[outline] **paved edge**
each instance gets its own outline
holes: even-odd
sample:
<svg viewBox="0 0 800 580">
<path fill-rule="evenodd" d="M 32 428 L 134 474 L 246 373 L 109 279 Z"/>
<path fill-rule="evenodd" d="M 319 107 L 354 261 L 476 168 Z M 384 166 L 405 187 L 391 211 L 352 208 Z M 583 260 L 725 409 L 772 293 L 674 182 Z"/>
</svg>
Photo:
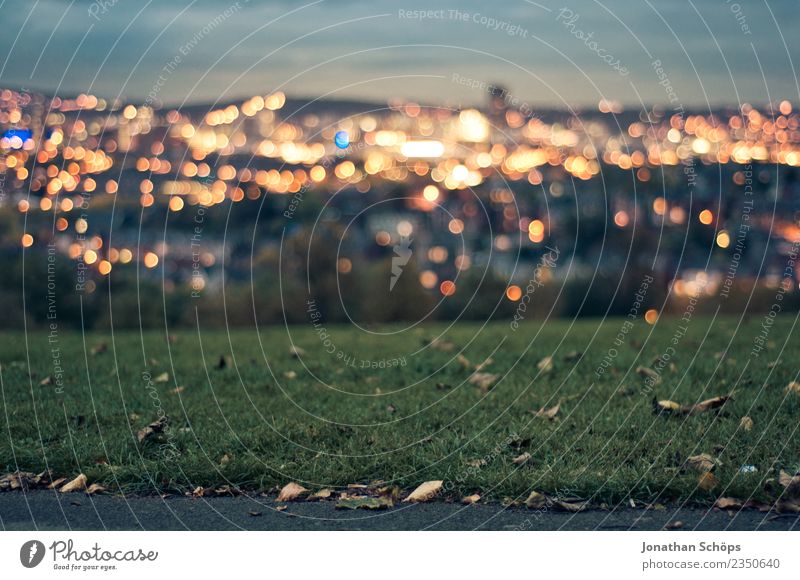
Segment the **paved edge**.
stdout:
<svg viewBox="0 0 800 580">
<path fill-rule="evenodd" d="M 522 531 L 567 530 L 623 530 L 646 531 L 667 529 L 684 530 L 800 530 L 800 514 L 762 513 L 754 510 L 726 511 L 715 509 L 669 506 L 662 510 L 648 510 L 624 508 L 573 513 L 531 510 L 523 507 L 505 508 L 496 504 L 478 504 L 469 506 L 440 502 L 401 505 L 382 511 L 337 509 L 331 501 L 277 503 L 272 497 L 252 496 L 202 498 L 139 496 L 87 495 L 82 493 L 62 494 L 54 491 L 36 490 L 25 492 L 0 492 L 0 524 L 4 530 L 368 530 L 517 530 Z"/>
</svg>

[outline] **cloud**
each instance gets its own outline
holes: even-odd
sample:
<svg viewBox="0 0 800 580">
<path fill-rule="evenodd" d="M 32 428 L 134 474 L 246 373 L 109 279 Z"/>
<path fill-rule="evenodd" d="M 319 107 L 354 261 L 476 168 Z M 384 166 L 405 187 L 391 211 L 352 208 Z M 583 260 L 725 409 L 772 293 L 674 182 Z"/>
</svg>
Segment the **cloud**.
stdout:
<svg viewBox="0 0 800 580">
<path fill-rule="evenodd" d="M 199 100 L 263 92 L 286 82 L 291 90 L 307 95 L 336 91 L 343 96 L 385 99 L 399 95 L 427 102 L 481 100 L 482 96 L 448 82 L 406 79 L 403 83 L 369 80 L 392 75 L 438 75 L 449 79 L 453 72 L 503 83 L 533 103 L 544 105 L 568 101 L 581 105 L 594 104 L 600 96 L 634 103 L 638 91 L 646 101 L 664 102 L 666 97 L 651 69 L 652 59 L 662 60 L 685 105 L 735 101 L 737 90 L 743 100 L 762 102 L 770 98 L 799 97 L 789 55 L 798 54 L 797 28 L 800 18 L 795 2 L 774 0 L 767 5 L 738 4 L 738 13 L 722 0 L 630 4 L 627 0 L 539 2 L 516 0 L 491 5 L 477 0 L 445 0 L 411 3 L 403 9 L 441 10 L 445 17 L 420 20 L 398 18 L 398 3 L 387 0 L 326 0 L 301 10 L 308 2 L 292 0 L 240 0 L 232 14 L 220 21 L 220 14 L 238 3 L 215 0 L 156 0 L 152 2 L 69 0 L 7 1 L 4 7 L 4 34 L 0 35 L 0 50 L 9 56 L 0 73 L 2 83 L 56 90 L 63 75 L 62 93 L 90 90 L 100 95 L 141 98 L 150 90 L 159 70 L 212 22 L 217 22 L 182 60 L 162 92 L 165 99 L 182 101 L 199 78 L 206 78 L 190 97 Z M 564 5 L 580 16 L 574 25 L 598 43 L 591 48 L 555 17 Z M 622 59 L 631 72 L 629 78 L 621 78 L 598 55 L 598 50 Z M 450 18 L 450 9 L 469 15 L 466 19 Z M 342 57 L 321 68 L 317 65 L 334 57 Z M 352 90 L 341 87 L 368 80 Z M 512 25 L 525 34 L 509 35 Z M 759 63 L 768 82 L 764 86 Z"/>
</svg>

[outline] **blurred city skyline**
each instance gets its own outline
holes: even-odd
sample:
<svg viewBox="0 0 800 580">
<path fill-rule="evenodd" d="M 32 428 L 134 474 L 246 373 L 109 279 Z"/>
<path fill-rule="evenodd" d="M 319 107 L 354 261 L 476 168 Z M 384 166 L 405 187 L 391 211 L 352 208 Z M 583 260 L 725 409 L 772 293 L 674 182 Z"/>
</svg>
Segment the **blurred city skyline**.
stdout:
<svg viewBox="0 0 800 580">
<path fill-rule="evenodd" d="M 719 0 L 704 0 L 654 5 L 647 1 L 634 11 L 623 1 L 600 2 L 577 0 L 566 3 L 518 1 L 489 6 L 472 0 L 430 2 L 416 6 L 384 1 L 308 2 L 242 0 L 222 3 L 205 0 L 174 0 L 136 4 L 123 0 L 41 0 L 32 3 L 13 0 L 3 3 L 5 34 L 0 37 L 0 47 L 7 54 L 0 68 L 3 85 L 63 95 L 86 93 L 143 102 L 158 84 L 157 100 L 171 105 L 226 100 L 280 89 L 290 96 L 383 101 L 397 98 L 437 105 L 467 106 L 485 102 L 485 93 L 455 78 L 502 84 L 534 108 L 594 107 L 603 98 L 635 106 L 671 102 L 652 63 L 659 60 L 681 105 L 691 109 L 795 99 L 800 89 L 791 55 L 798 53 L 796 30 L 800 16 L 795 2 L 781 1 L 756 5 Z M 174 64 L 164 76 L 164 65 Z"/>
</svg>

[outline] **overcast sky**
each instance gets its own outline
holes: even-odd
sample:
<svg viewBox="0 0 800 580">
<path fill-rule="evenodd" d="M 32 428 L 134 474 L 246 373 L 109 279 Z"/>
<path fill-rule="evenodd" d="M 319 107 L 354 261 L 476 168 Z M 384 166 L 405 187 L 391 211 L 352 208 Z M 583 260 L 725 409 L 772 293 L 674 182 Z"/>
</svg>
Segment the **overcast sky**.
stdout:
<svg viewBox="0 0 800 580">
<path fill-rule="evenodd" d="M 690 107 L 787 99 L 799 101 L 796 73 L 800 73 L 800 3 L 796 0 L 605 0 L 541 0 L 451 1 L 325 0 L 314 2 L 282 0 L 96 0 L 0 0 L 0 84 L 70 94 L 86 92 L 108 97 L 146 98 L 149 93 L 166 102 L 222 100 L 281 89 L 291 96 L 323 96 L 385 101 L 395 96 L 433 104 L 471 104 L 485 101 L 485 92 L 464 82 L 500 82 L 528 106 L 595 105 L 601 97 L 633 103 L 672 103 Z M 442 10 L 425 20 L 407 16 L 408 12 L 423 9 Z M 660 85 L 654 62 L 660 59 L 666 79 Z M 463 13 L 459 19 L 449 10 L 458 8 Z"/>
</svg>

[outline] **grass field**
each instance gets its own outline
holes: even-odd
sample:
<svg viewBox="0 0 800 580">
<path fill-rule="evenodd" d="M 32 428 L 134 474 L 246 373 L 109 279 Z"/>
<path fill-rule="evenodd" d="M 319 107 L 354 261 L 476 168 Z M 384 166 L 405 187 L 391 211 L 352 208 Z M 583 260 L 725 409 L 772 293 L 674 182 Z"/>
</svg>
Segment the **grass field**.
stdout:
<svg viewBox="0 0 800 580">
<path fill-rule="evenodd" d="M 346 328 L 328 327 L 329 343 L 312 326 L 246 331 L 181 331 L 170 335 L 132 332 L 88 336 L 61 331 L 51 344 L 46 333 L 2 333 L 2 428 L 0 461 L 6 472 L 51 470 L 53 477 L 86 474 L 89 480 L 126 493 L 182 492 L 225 485 L 265 491 L 294 480 L 312 489 L 384 480 L 409 490 L 425 480 L 445 480 L 445 498 L 478 492 L 486 499 L 522 498 L 532 490 L 599 503 L 626 500 L 712 502 L 718 495 L 769 500 L 776 494 L 772 481 L 781 467 L 791 473 L 800 468 L 800 396 L 785 387 L 797 378 L 800 342 L 793 334 L 794 316 L 777 319 L 758 357 L 751 353 L 756 338 L 762 335 L 761 319 L 693 319 L 684 337 L 678 320 L 662 319 L 653 327 L 639 320 L 629 329 L 623 319 L 523 323 L 515 332 L 506 323 L 423 326 L 378 336 Z M 688 405 L 735 391 L 734 398 L 721 408 L 694 414 L 655 414 L 653 398 Z M 716 484 L 708 490 L 698 486 L 698 471 L 683 466 L 688 457 L 704 453 L 713 456 Z M 468 381 L 477 362 L 494 359 L 480 371 L 500 375 L 487 392 Z M 634 369 L 659 366 L 655 359 L 665 352 L 671 354 L 654 388 Z M 138 443 L 136 434 L 162 414 L 170 417 L 167 429 Z M 298 359 L 289 352 L 289 338 L 305 351 Z M 561 402 L 553 419 L 534 412 L 551 409 Z M 531 459 L 519 465 L 512 460 L 527 452 Z M 552 356 L 552 369 L 540 364 L 545 356 Z M 746 415 L 753 420 L 750 431 L 741 421 Z M 433 347 L 423 344 L 443 333 Z M 605 358 L 606 372 L 595 375 Z"/>
</svg>

